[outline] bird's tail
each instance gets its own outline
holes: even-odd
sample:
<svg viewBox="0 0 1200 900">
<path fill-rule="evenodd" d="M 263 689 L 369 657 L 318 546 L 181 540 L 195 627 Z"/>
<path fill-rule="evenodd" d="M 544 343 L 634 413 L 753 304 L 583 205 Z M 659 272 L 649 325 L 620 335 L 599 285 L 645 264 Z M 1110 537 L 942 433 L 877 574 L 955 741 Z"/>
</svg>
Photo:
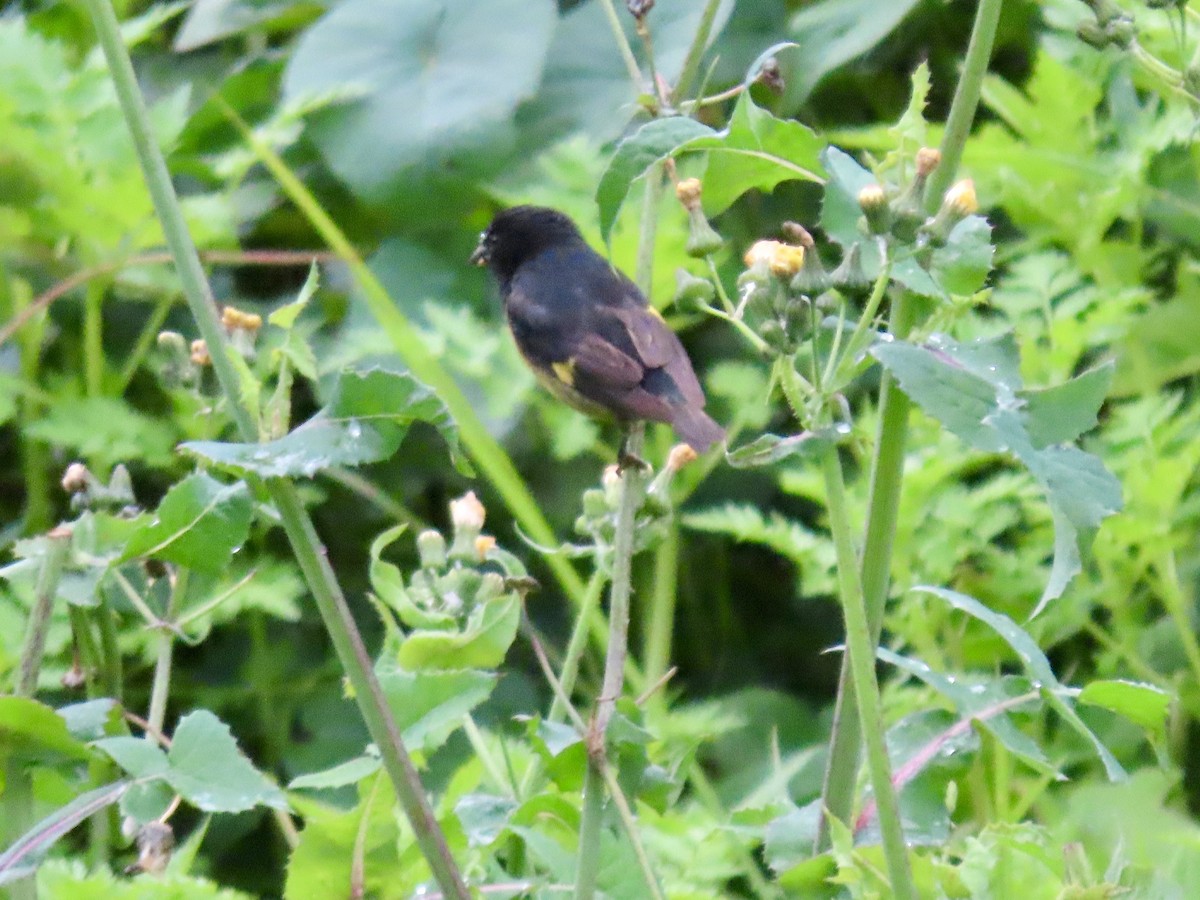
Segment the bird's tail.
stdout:
<svg viewBox="0 0 1200 900">
<path fill-rule="evenodd" d="M 706 451 L 713 445 L 724 439 L 725 431 L 697 405 L 685 404 L 674 408 L 671 424 L 677 435 L 699 453 Z"/>
</svg>

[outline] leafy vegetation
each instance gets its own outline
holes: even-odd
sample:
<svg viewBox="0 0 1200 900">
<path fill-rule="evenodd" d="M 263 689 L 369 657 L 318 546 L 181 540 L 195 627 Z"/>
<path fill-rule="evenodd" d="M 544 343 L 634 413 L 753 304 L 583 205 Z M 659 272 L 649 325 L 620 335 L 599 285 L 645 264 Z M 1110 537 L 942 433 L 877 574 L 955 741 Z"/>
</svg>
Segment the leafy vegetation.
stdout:
<svg viewBox="0 0 1200 900">
<path fill-rule="evenodd" d="M 0 602 L 0 887 L 15 897 L 440 896 L 1158 898 L 1200 894 L 1199 399 L 1198 395 L 1200 8 L 1184 0 L 981 0 L 977 3 L 745 0 L 541 3 L 393 0 L 26 3 L 0 12 L 0 416 L 3 537 Z M 517 356 L 488 282 L 465 261 L 493 212 L 514 202 L 556 206 L 640 285 L 687 344 L 729 446 L 696 459 L 655 425 L 639 445 L 651 471 L 613 468 L 621 435 L 541 393 Z"/>
</svg>

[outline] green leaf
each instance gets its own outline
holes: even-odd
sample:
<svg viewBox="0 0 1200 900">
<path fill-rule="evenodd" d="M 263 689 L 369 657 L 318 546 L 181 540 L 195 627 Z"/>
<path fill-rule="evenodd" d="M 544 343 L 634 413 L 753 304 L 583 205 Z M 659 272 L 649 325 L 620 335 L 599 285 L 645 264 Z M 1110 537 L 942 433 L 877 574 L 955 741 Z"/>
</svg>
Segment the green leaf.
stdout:
<svg viewBox="0 0 1200 900">
<path fill-rule="evenodd" d="M 186 18 L 175 35 L 173 49 L 178 53 L 185 53 L 234 35 L 258 28 L 286 16 L 294 11 L 301 11 L 308 6 L 307 0 L 195 0 Z"/>
<path fill-rule="evenodd" d="M 1125 717 L 1153 735 L 1161 735 L 1164 731 L 1172 695 L 1152 685 L 1122 680 L 1100 680 L 1091 682 L 1083 688 L 1078 697 L 1079 702 L 1102 707 Z"/>
<path fill-rule="evenodd" d="M 90 754 L 86 745 L 71 735 L 66 722 L 54 709 L 30 698 L 9 696 L 0 698 L 0 761 L 15 756 L 23 760 L 46 761 L 52 762 L 64 759 L 88 759 Z"/>
<path fill-rule="evenodd" d="M 674 116 L 650 121 L 619 143 L 608 167 L 601 178 L 596 193 L 602 238 L 607 242 L 621 206 L 633 182 L 643 176 L 651 166 L 672 154 L 674 150 L 697 136 L 713 134 L 712 129 L 688 117 Z"/>
<path fill-rule="evenodd" d="M 121 719 L 120 709 L 116 701 L 110 698 L 101 698 L 67 705 L 58 709 L 58 714 L 63 718 L 71 735 L 77 739 L 84 741 L 95 740 L 104 736 L 108 727 Z"/>
<path fill-rule="evenodd" d="M 1118 347 L 1118 358 L 1114 392 L 1120 396 L 1151 393 L 1169 381 L 1200 372 L 1200 344 L 1194 337 L 1195 322 L 1200 321 L 1200 289 L 1194 281 L 1188 281 L 1179 293 L 1164 302 L 1152 306 L 1126 326 Z"/>
<path fill-rule="evenodd" d="M 912 590 L 937 596 L 955 608 L 967 613 L 986 624 L 1010 645 L 1046 700 L 1073 728 L 1090 742 L 1101 761 L 1110 780 L 1119 782 L 1127 777 L 1125 770 L 1107 748 L 1079 717 L 1068 700 L 1069 692 L 1057 679 L 1047 658 L 1032 637 L 1008 617 L 987 607 L 974 598 L 949 589 L 920 586 Z"/>
<path fill-rule="evenodd" d="M 1094 398 L 1106 376 L 1088 376 L 1079 384 L 1064 387 L 1062 396 L 1040 397 L 1030 410 L 1020 382 L 1015 344 L 1009 336 L 961 345 L 936 334 L 925 347 L 898 342 L 876 344 L 870 351 L 897 380 L 902 390 L 919 406 L 965 442 L 983 451 L 1010 454 L 1027 467 L 1047 496 L 1055 528 L 1054 562 L 1041 598 L 1032 615 L 1036 616 L 1050 601 L 1060 596 L 1072 577 L 1081 570 L 1081 546 L 1084 536 L 1121 508 L 1121 486 L 1097 458 L 1071 446 L 1037 446 L 1034 435 L 1056 437 L 1094 416 Z M 1062 411 L 1064 400 L 1074 399 L 1081 407 L 1068 419 Z M 1063 425 L 1052 425 L 1047 418 L 1056 416 Z"/>
<path fill-rule="evenodd" d="M 240 751 L 228 727 L 208 710 L 198 710 L 182 718 L 175 730 L 168 757 L 170 766 L 166 777 L 171 786 L 191 804 L 202 810 L 212 812 L 238 812 L 263 804 L 278 809 L 287 809 L 287 801 L 282 791 L 263 776 Z"/>
<path fill-rule="evenodd" d="M 36 419 L 25 426 L 25 434 L 86 459 L 98 469 L 106 469 L 120 462 L 143 460 L 150 465 L 163 465 L 169 462 L 174 435 L 170 426 L 137 411 L 121 399 L 109 397 L 59 399 Z"/>
<path fill-rule="evenodd" d="M 964 296 L 973 294 L 985 285 L 987 275 L 992 271 L 994 252 L 991 226 L 981 216 L 968 216 L 956 224 L 948 236 L 945 244 L 935 249 L 930 260 L 929 272 L 939 288 L 947 294 Z"/>
<path fill-rule="evenodd" d="M 517 594 L 509 594 L 491 601 L 474 610 L 462 631 L 443 631 L 417 630 L 408 635 L 399 649 L 397 659 L 402 666 L 410 670 L 495 668 L 501 665 L 515 637 L 520 620 L 521 602 Z"/>
<path fill-rule="evenodd" d="M 118 563 L 141 557 L 154 557 L 200 572 L 219 574 L 228 566 L 233 554 L 244 542 L 248 536 L 252 507 L 248 489 L 242 481 L 227 485 L 206 474 L 199 473 L 188 477 L 171 488 L 158 507 L 153 520 L 131 536 Z"/>
<path fill-rule="evenodd" d="M 714 216 L 724 211 L 742 194 L 752 189 L 768 192 L 780 183 L 790 180 L 824 181 L 824 173 L 819 157 L 825 146 L 824 141 L 800 122 L 778 118 L 754 104 L 747 91 L 738 100 L 726 129 L 718 134 L 695 137 L 676 149 L 674 156 L 699 151 L 708 151 L 709 159 L 703 180 L 702 200 L 705 212 Z"/>
<path fill-rule="evenodd" d="M 468 794 L 459 799 L 455 806 L 455 813 L 467 836 L 469 847 L 489 846 L 500 836 L 518 805 L 514 800 L 504 797 L 481 794 Z"/>
<path fill-rule="evenodd" d="M 413 421 L 426 421 L 436 426 L 451 449 L 451 454 L 461 472 L 469 467 L 458 451 L 457 431 L 445 407 L 436 394 L 410 376 L 379 367 L 360 371 L 344 370 L 330 403 L 307 421 L 279 440 L 262 443 L 187 442 L 180 447 L 218 466 L 241 475 L 252 473 L 264 477 L 313 477 L 318 471 L 335 466 L 355 466 L 386 459 L 396 452 Z"/>
<path fill-rule="evenodd" d="M 726 453 L 726 460 L 732 468 L 750 468 L 768 465 L 792 457 L 808 458 L 815 457 L 832 443 L 836 443 L 836 433 L 829 429 L 817 432 L 807 432 L 782 438 L 773 434 L 764 434 L 750 442 Z"/>
<path fill-rule="evenodd" d="M 857 198 L 863 187 L 880 184 L 875 175 L 860 165 L 850 155 L 835 147 L 829 146 L 820 154 L 820 163 L 828 174 L 821 206 L 820 225 L 830 239 L 846 250 L 855 245 L 860 245 L 861 261 L 866 278 L 876 278 L 883 260 L 876 242 L 867 240 L 866 235 L 858 226 L 863 214 Z"/>
<path fill-rule="evenodd" d="M 362 755 L 322 771 L 306 774 L 293 779 L 288 785 L 289 789 L 324 789 L 342 787 L 356 783 L 379 770 L 382 764 L 379 755 Z"/>
<path fill-rule="evenodd" d="M 130 736 L 116 736 L 101 739 L 94 742 L 94 746 L 106 754 L 127 773 L 137 779 L 161 778 L 166 775 L 170 767 L 166 754 L 155 744 L 147 740 Z"/>
<path fill-rule="evenodd" d="M 470 670 L 412 672 L 389 666 L 379 672 L 380 683 L 406 744 L 412 749 L 427 752 L 437 749 L 462 723 L 464 716 L 489 697 L 497 681 L 493 673 Z"/>
<path fill-rule="evenodd" d="M 543 0 L 345 0 L 302 34 L 283 77 L 286 102 L 352 85 L 362 91 L 362 99 L 318 111 L 312 117 L 309 133 L 336 173 L 360 194 L 375 195 L 407 173 L 435 171 L 461 152 L 494 153 L 494 143 L 505 134 L 516 105 L 535 92 L 557 18 L 554 3 Z"/>
<path fill-rule="evenodd" d="M 1115 365 L 1110 362 L 1089 370 L 1060 385 L 1048 388 L 1022 391 L 1019 395 L 1025 400 L 1030 438 L 1036 448 L 1042 449 L 1049 445 L 1074 441 L 1096 426 L 1098 413 L 1106 397 L 1114 375 Z"/>
<path fill-rule="evenodd" d="M 917 0 L 897 0 L 884 4 L 869 0 L 826 0 L 804 7 L 789 22 L 787 32 L 800 48 L 788 57 L 796 62 L 785 70 L 786 88 L 782 106 L 789 111 L 796 110 L 826 74 L 868 51 L 894 30 L 917 4 Z"/>
<path fill-rule="evenodd" d="M 311 265 L 305 281 L 299 293 L 294 301 L 276 309 L 267 316 L 270 324 L 285 330 L 291 330 L 299 316 L 304 310 L 320 286 L 320 272 L 315 260 Z"/>
</svg>

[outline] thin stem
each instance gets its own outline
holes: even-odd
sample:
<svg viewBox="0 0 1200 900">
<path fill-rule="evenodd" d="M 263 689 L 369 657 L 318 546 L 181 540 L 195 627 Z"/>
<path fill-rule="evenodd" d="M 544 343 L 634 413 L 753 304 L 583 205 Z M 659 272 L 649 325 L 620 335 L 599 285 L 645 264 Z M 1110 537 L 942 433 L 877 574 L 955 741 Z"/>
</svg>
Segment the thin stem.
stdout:
<svg viewBox="0 0 1200 900">
<path fill-rule="evenodd" d="M 900 819 L 899 807 L 887 754 L 875 665 L 874 643 L 871 636 L 850 523 L 846 508 L 844 479 L 837 447 L 829 447 L 822 453 L 822 465 L 826 488 L 829 517 L 837 555 L 839 590 L 846 624 L 847 650 L 858 701 L 860 726 L 865 739 L 870 777 L 877 807 L 884 850 L 893 896 L 899 900 L 910 900 L 916 896 Z"/>
<path fill-rule="evenodd" d="M 719 299 L 725 312 L 731 316 L 735 314 L 736 307 L 732 302 L 727 293 L 712 255 L 711 254 L 704 257 Z"/>
<path fill-rule="evenodd" d="M 586 740 L 589 759 L 584 783 L 583 810 L 580 827 L 576 892 L 576 900 L 589 900 L 594 896 L 600 856 L 600 837 L 604 802 L 603 777 L 600 768 L 605 757 L 606 731 L 623 688 L 630 612 L 631 574 L 636 513 L 642 499 L 644 478 L 637 466 L 627 466 L 622 473 L 614 541 L 609 617 L 610 636 L 602 685 Z M 639 423 L 631 426 L 626 444 L 627 455 L 638 456 L 642 451 L 644 427 Z"/>
<path fill-rule="evenodd" d="M 987 70 L 993 47 L 1003 0 L 980 0 L 960 79 L 957 85 L 941 146 L 941 162 L 931 175 L 926 189 L 926 210 L 931 214 L 936 212 L 946 191 L 954 180 L 977 109 L 983 80 Z"/>
<path fill-rule="evenodd" d="M 130 352 L 119 374 L 116 386 L 114 388 L 114 395 L 122 395 L 142 364 L 146 355 L 151 349 L 177 298 L 173 295 L 167 295 L 160 300 L 146 319 L 133 348 Z"/>
<path fill-rule="evenodd" d="M 865 348 L 868 337 L 867 332 L 871 327 L 887 292 L 892 266 L 890 255 L 887 255 L 862 314 L 846 344 L 845 352 L 837 362 L 834 384 L 840 383 L 847 374 L 848 368 L 853 366 L 857 357 Z"/>
<path fill-rule="evenodd" d="M 685 99 L 695 80 L 714 25 L 715 17 L 720 5 L 720 0 L 708 0 L 682 67 L 680 76 L 673 92 L 672 99 L 677 106 Z"/>
<path fill-rule="evenodd" d="M 600 0 L 600 5 L 613 33 L 614 39 L 628 73 L 636 91 L 642 91 L 645 81 L 612 0 Z"/>
<path fill-rule="evenodd" d="M 677 573 L 680 549 L 680 538 L 678 526 L 672 521 L 663 540 L 656 549 L 653 574 L 653 590 L 646 623 L 642 657 L 645 677 L 648 684 L 656 684 L 666 673 L 669 665 L 677 595 Z M 656 690 L 648 701 L 657 709 L 664 710 L 666 706 L 664 693 Z"/>
<path fill-rule="evenodd" d="M 658 213 L 666 182 L 663 163 L 657 163 L 648 173 L 643 197 L 642 220 L 636 259 L 635 279 L 638 286 L 647 297 L 651 296 L 652 288 L 655 245 L 657 233 Z"/>
<path fill-rule="evenodd" d="M 35 587 L 35 594 L 20 659 L 18 680 L 15 692 L 17 696 L 32 697 L 35 693 L 54 601 L 71 541 L 71 530 L 61 527 L 52 530 L 47 536 L 48 546 Z"/>
<path fill-rule="evenodd" d="M 871 472 L 871 482 L 862 563 L 862 584 L 871 642 L 877 645 L 889 583 L 903 472 L 910 403 L 889 374 L 884 373 L 880 387 L 879 426 Z M 965 60 L 963 73 L 957 86 L 940 151 L 942 159 L 927 185 L 926 204 L 928 212 L 935 213 L 947 188 L 954 180 L 978 105 L 982 83 L 992 51 L 1002 0 L 980 0 Z M 827 850 L 831 843 L 826 815 L 847 823 L 852 813 L 860 744 L 859 719 L 849 657 L 843 659 L 823 792 L 822 815 L 818 830 L 816 852 Z M 892 308 L 888 331 L 896 338 L 903 338 L 913 329 L 915 315 L 908 298 L 902 291 Z"/>
<path fill-rule="evenodd" d="M 164 628 L 157 635 L 156 662 L 147 717 L 148 729 L 161 733 L 163 729 L 173 661 L 173 649 L 175 637 L 171 630 Z M 176 573 L 163 617 L 165 621 L 173 623 L 176 613 L 187 590 L 188 569 L 179 569 Z"/>
<path fill-rule="evenodd" d="M 1200 682 L 1200 644 L 1197 640 L 1195 628 L 1188 611 L 1192 606 L 1185 596 L 1178 575 L 1174 550 L 1165 550 L 1155 564 L 1160 586 L 1160 594 L 1163 604 L 1174 622 L 1194 677 Z"/>
<path fill-rule="evenodd" d="M 589 581 L 586 593 L 564 655 L 559 681 L 565 696 L 569 698 L 574 688 L 581 659 L 586 646 L 588 625 L 598 609 L 601 596 L 607 580 L 601 571 L 597 570 Z M 565 714 L 565 709 L 560 698 L 556 695 L 548 715 L 550 721 L 560 721 Z"/>
<path fill-rule="evenodd" d="M 100 671 L 107 695 L 120 700 L 123 695 L 123 666 L 121 652 L 117 637 L 116 612 L 101 593 L 100 605 L 95 608 L 94 613 L 100 637 L 101 660 Z"/>
<path fill-rule="evenodd" d="M 85 297 L 83 330 L 84 369 L 86 396 L 97 397 L 102 394 L 104 369 L 103 334 L 103 306 L 106 289 L 105 283 L 97 281 L 90 284 Z"/>
<path fill-rule="evenodd" d="M 444 893 L 459 900 L 467 900 L 469 893 L 440 829 L 373 670 L 372 663 L 313 526 L 293 484 L 276 478 L 266 482 L 267 491 L 279 512 L 285 530 L 352 687 L 365 723 L 383 758 L 384 763 L 420 847 Z M 147 183 L 190 308 L 200 333 L 207 342 L 215 371 L 242 439 L 254 442 L 258 437 L 255 421 L 240 400 L 239 382 L 213 298 L 187 227 L 162 154 L 154 140 L 148 115 L 114 11 L 108 0 L 87 0 Z"/>
</svg>

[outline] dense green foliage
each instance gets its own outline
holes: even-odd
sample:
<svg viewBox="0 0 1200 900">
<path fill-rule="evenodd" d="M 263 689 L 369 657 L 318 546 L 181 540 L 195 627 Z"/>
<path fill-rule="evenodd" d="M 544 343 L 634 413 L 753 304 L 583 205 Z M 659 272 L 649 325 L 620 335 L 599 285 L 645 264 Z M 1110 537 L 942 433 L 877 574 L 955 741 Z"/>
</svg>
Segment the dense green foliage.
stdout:
<svg viewBox="0 0 1200 900">
<path fill-rule="evenodd" d="M 0 9 L 0 448 L 0 889 L 18 897 L 409 897 L 442 881 L 370 713 L 318 594 L 323 564 L 304 550 L 284 485 L 296 484 L 374 662 L 374 674 L 462 878 L 496 896 L 554 896 L 577 888 L 589 863 L 606 897 L 1168 898 L 1200 896 L 1200 381 L 1200 3 L 1133 0 L 982 0 L 1001 12 L 975 116 L 968 47 L 977 5 L 926 0 L 658 0 L 642 20 L 609 0 L 210 0 L 114 3 L 152 124 L 218 303 L 229 348 L 203 345 L 177 273 L 89 9 L 109 0 L 28 0 Z M 729 446 L 684 465 L 665 427 L 646 432 L 647 478 L 616 474 L 617 428 L 585 419 L 539 389 L 508 336 L 492 285 L 465 261 L 494 211 L 517 202 L 558 207 L 646 291 L 687 345 Z M 633 535 L 633 614 L 623 696 L 605 698 L 608 582 L 623 582 L 620 544 Z M 846 791 L 824 784 L 831 740 L 849 773 Z M 588 716 L 615 702 L 598 746 Z M 952 117 L 964 108 L 973 126 L 964 144 Z"/>
</svg>

